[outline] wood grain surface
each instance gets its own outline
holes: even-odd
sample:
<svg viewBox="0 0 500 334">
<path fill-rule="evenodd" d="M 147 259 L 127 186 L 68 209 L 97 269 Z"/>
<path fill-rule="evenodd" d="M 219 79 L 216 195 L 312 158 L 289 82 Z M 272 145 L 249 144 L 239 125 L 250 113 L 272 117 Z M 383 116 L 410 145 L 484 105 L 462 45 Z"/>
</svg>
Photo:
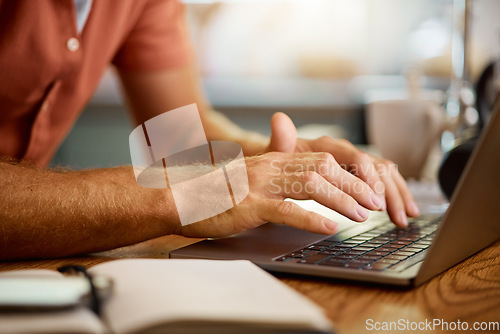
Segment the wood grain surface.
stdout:
<svg viewBox="0 0 500 334">
<path fill-rule="evenodd" d="M 378 286 L 305 277 L 278 276 L 281 280 L 325 309 L 326 314 L 332 321 L 340 334 L 371 333 L 459 333 L 500 333 L 500 328 L 483 331 L 471 329 L 476 322 L 500 322 L 500 242 L 497 243 L 469 258 L 417 288 L 409 290 L 403 290 Z M 135 245 L 85 256 L 50 260 L 5 262 L 0 262 L 0 271 L 31 268 L 55 269 L 63 264 L 80 264 L 90 267 L 102 262 L 123 258 L 167 258 L 170 251 L 195 242 L 202 239 L 190 239 L 178 236 L 166 236 Z M 428 328 L 421 330 L 369 330 L 368 324 L 388 322 L 408 321 L 418 323 L 433 322 L 434 319 L 450 322 L 467 322 L 468 330 L 444 330 L 437 326 L 434 332 Z"/>
</svg>

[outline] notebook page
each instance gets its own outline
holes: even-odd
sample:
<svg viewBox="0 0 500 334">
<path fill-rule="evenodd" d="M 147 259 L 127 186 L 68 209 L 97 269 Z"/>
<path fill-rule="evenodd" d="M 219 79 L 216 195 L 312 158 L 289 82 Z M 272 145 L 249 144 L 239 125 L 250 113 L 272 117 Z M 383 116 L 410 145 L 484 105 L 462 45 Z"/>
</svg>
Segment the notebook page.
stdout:
<svg viewBox="0 0 500 334">
<path fill-rule="evenodd" d="M 248 261 L 183 260 L 177 259 L 131 259 L 108 262 L 91 268 L 89 272 L 112 277 L 115 283 L 113 295 L 104 307 L 103 319 L 115 333 L 132 333 L 171 322 L 209 321 L 214 322 L 237 322 L 270 325 L 274 327 L 314 329 L 328 331 L 330 327 L 320 308 L 269 274 Z"/>
</svg>

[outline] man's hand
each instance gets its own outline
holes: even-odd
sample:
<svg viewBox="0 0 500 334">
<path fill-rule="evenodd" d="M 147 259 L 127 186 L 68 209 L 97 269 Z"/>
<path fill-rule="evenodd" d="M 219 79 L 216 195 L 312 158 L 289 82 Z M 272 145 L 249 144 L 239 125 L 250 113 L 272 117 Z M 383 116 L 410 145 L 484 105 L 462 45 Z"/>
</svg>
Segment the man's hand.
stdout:
<svg viewBox="0 0 500 334">
<path fill-rule="evenodd" d="M 208 139 L 213 140 L 227 140 L 239 143 L 242 147 L 246 155 L 253 155 L 265 152 L 326 152 L 331 154 L 340 165 L 366 182 L 376 194 L 380 196 L 383 202 L 387 203 L 386 207 L 392 220 L 399 226 L 405 226 L 407 220 L 406 215 L 413 216 L 418 216 L 418 209 L 403 179 L 393 163 L 379 158 L 373 158 L 357 149 L 350 143 L 325 137 L 315 140 L 305 140 L 297 139 L 295 127 L 292 122 L 286 115 L 279 113 L 274 115 L 271 122 L 272 131 L 271 142 L 267 148 L 267 138 L 241 129 L 221 114 L 211 111 L 201 91 L 199 81 L 196 70 L 191 66 L 160 72 L 136 73 L 119 73 L 136 121 L 140 123 L 166 111 L 195 102 L 198 106 Z M 382 209 L 386 208 L 383 203 Z"/>
<path fill-rule="evenodd" d="M 276 113 L 271 120 L 272 133 L 270 143 L 265 151 L 292 152 L 326 152 L 332 154 L 336 161 L 345 169 L 367 183 L 383 202 L 382 209 L 387 210 L 392 221 L 401 228 L 408 225 L 407 216 L 415 217 L 419 215 L 419 210 L 402 176 L 393 162 L 377 157 L 373 157 L 359 150 L 352 144 L 345 140 L 336 140 L 325 136 L 315 140 L 297 139 L 296 129 L 290 118 L 282 113 Z"/>
<path fill-rule="evenodd" d="M 383 202 L 367 184 L 347 171 L 339 165 L 331 154 L 323 152 L 319 153 L 285 153 L 274 152 L 246 158 L 246 163 L 249 185 L 249 193 L 243 201 L 228 211 L 208 219 L 192 224 L 181 227 L 180 233 L 185 236 L 196 237 L 219 237 L 228 236 L 261 225 L 267 221 L 289 225 L 316 233 L 331 234 L 337 232 L 337 224 L 316 213 L 304 209 L 292 202 L 283 200 L 287 198 L 302 199 L 313 199 L 353 220 L 360 222 L 366 220 L 369 214 L 367 209 L 376 210 L 382 208 Z"/>
</svg>

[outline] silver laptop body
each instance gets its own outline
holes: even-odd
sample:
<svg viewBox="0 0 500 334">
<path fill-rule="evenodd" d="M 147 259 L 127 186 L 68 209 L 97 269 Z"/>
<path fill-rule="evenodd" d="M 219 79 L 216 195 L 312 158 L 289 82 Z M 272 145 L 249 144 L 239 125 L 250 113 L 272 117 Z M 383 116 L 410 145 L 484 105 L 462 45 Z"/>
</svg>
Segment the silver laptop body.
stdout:
<svg viewBox="0 0 500 334">
<path fill-rule="evenodd" d="M 500 105 L 498 104 L 469 161 L 445 213 L 440 216 L 427 215 L 412 223 L 407 231 L 397 231 L 386 215 L 375 215 L 375 218 L 331 236 L 316 234 L 283 225 L 269 223 L 227 238 L 207 240 L 170 252 L 170 258 L 193 258 L 231 260 L 236 259 L 246 259 L 271 272 L 296 274 L 346 280 L 351 280 L 401 286 L 417 286 L 500 239 L 500 217 L 497 213 L 500 199 Z M 363 260 L 368 261 L 373 257 L 369 254 L 386 254 L 374 262 L 363 264 Z M 390 241 L 384 245 L 398 247 L 389 253 L 389 247 L 382 247 L 385 241 Z M 344 260 L 350 256 L 355 256 L 354 260 Z"/>
</svg>

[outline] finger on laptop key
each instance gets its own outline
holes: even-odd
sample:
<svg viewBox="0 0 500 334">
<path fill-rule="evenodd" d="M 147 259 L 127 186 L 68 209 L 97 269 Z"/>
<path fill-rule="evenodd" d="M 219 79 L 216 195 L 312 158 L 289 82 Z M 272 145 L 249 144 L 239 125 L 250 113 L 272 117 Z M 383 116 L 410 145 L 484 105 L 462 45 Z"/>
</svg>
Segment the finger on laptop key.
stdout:
<svg viewBox="0 0 500 334">
<path fill-rule="evenodd" d="M 335 152 L 336 159 L 341 162 L 341 166 L 347 171 L 366 183 L 378 197 L 382 204 L 382 206 L 377 209 L 385 210 L 385 188 L 383 183 L 380 178 L 378 171 L 375 165 L 377 161 L 370 155 L 360 150 L 347 140 L 340 139 L 336 140 L 329 138 L 325 138 L 318 149 L 324 151 Z"/>
<path fill-rule="evenodd" d="M 358 177 L 369 185 L 370 187 L 378 197 L 382 203 L 380 209 L 384 210 L 386 209 L 385 196 L 385 186 L 380 177 L 376 167 L 377 160 L 368 154 L 360 151 L 356 148 L 353 148 L 358 152 L 354 152 L 352 160 L 349 171 L 353 174 Z"/>
<path fill-rule="evenodd" d="M 338 163 L 330 153 L 321 153 L 317 162 L 317 171 L 322 176 L 330 183 L 355 199 L 358 203 L 366 208 L 373 210 L 379 210 L 383 205 L 383 201 L 370 187 L 365 181 L 349 172 L 346 168 Z"/>
<path fill-rule="evenodd" d="M 405 205 L 407 215 L 413 217 L 419 217 L 420 213 L 418 206 L 415 201 L 402 175 L 398 172 L 394 177 L 395 183 L 397 187 Z"/>
<path fill-rule="evenodd" d="M 351 219 L 359 222 L 364 221 L 368 218 L 369 214 L 368 210 L 363 207 L 353 198 L 349 195 L 333 185 L 318 173 L 312 171 L 284 174 L 282 181 L 281 196 L 296 199 L 312 199 Z"/>
<path fill-rule="evenodd" d="M 381 177 L 385 184 L 387 203 L 387 210 L 390 217 L 393 222 L 398 226 L 403 228 L 408 226 L 408 222 L 406 214 L 405 206 L 400 194 L 399 190 L 394 181 L 390 175 L 382 175 Z"/>
<path fill-rule="evenodd" d="M 385 199 L 377 194 L 365 181 L 346 170 L 346 166 L 340 165 L 330 153 L 322 152 L 311 152 L 309 153 L 301 153 L 281 166 L 284 175 L 299 175 L 305 179 L 292 180 L 287 183 L 285 179 L 285 185 L 290 185 L 295 187 L 295 192 L 300 192 L 297 190 L 303 190 L 310 192 L 318 188 L 315 182 L 314 173 L 321 176 L 332 185 L 349 195 L 365 208 L 372 210 L 379 210 L 385 206 Z M 326 186 L 325 183 L 320 186 Z"/>
</svg>

